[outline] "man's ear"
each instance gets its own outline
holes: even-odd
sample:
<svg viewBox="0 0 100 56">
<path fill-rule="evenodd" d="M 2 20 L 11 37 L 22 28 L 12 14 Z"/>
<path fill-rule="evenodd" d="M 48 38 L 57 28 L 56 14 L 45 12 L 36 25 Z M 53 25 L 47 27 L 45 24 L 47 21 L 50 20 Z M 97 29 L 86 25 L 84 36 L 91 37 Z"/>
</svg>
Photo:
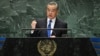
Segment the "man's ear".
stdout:
<svg viewBox="0 0 100 56">
<path fill-rule="evenodd" d="M 58 15 L 60 11 L 58 9 L 57 11 L 57 15 Z"/>
</svg>

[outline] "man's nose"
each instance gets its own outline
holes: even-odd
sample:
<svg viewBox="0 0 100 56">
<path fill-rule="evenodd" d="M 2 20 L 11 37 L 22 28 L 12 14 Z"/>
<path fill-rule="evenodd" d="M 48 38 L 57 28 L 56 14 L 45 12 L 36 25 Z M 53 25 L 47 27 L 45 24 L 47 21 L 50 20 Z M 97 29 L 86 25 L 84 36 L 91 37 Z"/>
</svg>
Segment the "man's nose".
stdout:
<svg viewBox="0 0 100 56">
<path fill-rule="evenodd" d="M 52 14 L 52 11 L 48 12 L 51 14 Z"/>
<path fill-rule="evenodd" d="M 49 11 L 49 13 L 52 13 L 52 11 Z"/>
</svg>

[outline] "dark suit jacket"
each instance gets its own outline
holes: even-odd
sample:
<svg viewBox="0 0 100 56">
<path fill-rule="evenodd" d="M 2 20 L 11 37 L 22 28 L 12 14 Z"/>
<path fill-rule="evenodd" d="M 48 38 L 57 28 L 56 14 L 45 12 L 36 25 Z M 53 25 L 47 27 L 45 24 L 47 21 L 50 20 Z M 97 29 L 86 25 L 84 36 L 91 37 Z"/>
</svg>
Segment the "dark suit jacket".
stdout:
<svg viewBox="0 0 100 56">
<path fill-rule="evenodd" d="M 65 23 L 58 19 L 56 19 L 55 23 L 54 28 L 66 28 L 66 30 L 53 30 L 53 31 L 52 35 L 56 35 L 56 37 L 60 37 L 64 34 L 67 34 L 67 23 Z M 47 30 L 35 30 L 33 34 L 29 35 L 32 37 L 47 37 Z M 47 28 L 47 19 L 41 19 L 37 20 L 37 23 L 36 28 Z"/>
</svg>

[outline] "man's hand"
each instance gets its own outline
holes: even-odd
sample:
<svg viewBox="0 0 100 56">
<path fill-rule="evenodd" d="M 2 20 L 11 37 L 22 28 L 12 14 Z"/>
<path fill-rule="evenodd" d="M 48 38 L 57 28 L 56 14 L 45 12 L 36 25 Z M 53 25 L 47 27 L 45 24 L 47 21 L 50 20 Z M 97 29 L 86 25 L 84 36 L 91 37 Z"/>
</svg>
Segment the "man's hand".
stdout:
<svg viewBox="0 0 100 56">
<path fill-rule="evenodd" d="M 54 35 L 50 36 L 50 38 L 57 38 L 55 37 L 57 36 Z"/>
<path fill-rule="evenodd" d="M 32 29 L 35 29 L 36 28 L 36 24 L 37 24 L 36 20 L 33 20 L 31 24 Z"/>
</svg>

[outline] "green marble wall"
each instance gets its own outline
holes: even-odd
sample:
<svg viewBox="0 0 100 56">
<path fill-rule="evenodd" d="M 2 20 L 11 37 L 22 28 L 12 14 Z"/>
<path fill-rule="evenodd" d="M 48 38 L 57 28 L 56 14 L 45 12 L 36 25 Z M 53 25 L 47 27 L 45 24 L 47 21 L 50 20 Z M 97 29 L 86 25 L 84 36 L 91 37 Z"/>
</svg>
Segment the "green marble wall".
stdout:
<svg viewBox="0 0 100 56">
<path fill-rule="evenodd" d="M 30 26 L 32 20 L 35 19 L 41 18 L 45 18 L 46 13 L 45 12 L 46 8 L 46 4 L 50 1 L 55 1 L 59 4 L 60 8 L 58 18 L 60 18 L 66 22 L 68 23 L 68 29 L 71 29 L 72 30 L 72 34 L 74 37 L 85 36 L 98 36 L 100 33 L 100 24 L 99 26 L 100 22 L 100 0 L 0 0 L 0 34 L 5 34 L 10 37 L 15 36 L 19 37 L 22 36 L 22 32 L 21 29 L 24 28 L 31 28 L 31 24 Z M 70 35 L 70 31 L 68 31 L 69 36 Z"/>
</svg>

